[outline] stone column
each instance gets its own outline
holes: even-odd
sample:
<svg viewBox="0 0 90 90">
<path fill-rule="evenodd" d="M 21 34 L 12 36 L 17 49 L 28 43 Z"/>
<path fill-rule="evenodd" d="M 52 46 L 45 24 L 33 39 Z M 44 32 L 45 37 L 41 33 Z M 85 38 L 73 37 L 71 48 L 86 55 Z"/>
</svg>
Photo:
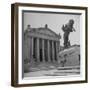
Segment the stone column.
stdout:
<svg viewBox="0 0 90 90">
<path fill-rule="evenodd" d="M 58 44 L 59 43 L 55 42 L 56 46 L 56 59 L 58 62 L 58 54 L 59 52 L 58 51 L 59 47 L 58 49 Z"/>
<path fill-rule="evenodd" d="M 48 60 L 50 63 L 50 42 L 51 41 L 47 40 L 47 46 L 48 56 Z"/>
<path fill-rule="evenodd" d="M 54 41 L 52 41 L 52 58 L 53 60 L 52 61 L 56 60 L 55 59 L 54 48 Z"/>
<path fill-rule="evenodd" d="M 59 47 L 58 52 L 60 49 L 60 42 L 58 40 L 58 49 Z"/>
<path fill-rule="evenodd" d="M 40 60 L 40 53 L 39 50 L 40 52 L 39 47 L 39 38 L 37 38 L 36 41 L 36 56 L 38 63 Z"/>
<path fill-rule="evenodd" d="M 45 42 L 43 38 L 42 40 L 42 58 L 44 63 L 45 61 L 45 54 L 44 45 L 45 43 L 43 42 Z"/>
<path fill-rule="evenodd" d="M 31 52 L 32 57 L 31 57 L 33 60 L 33 47 L 34 43 L 33 45 L 34 41 L 33 42 L 34 38 L 32 36 L 31 41 L 31 50 L 32 54 Z"/>
<path fill-rule="evenodd" d="M 30 54 L 29 52 L 30 56 L 31 57 L 29 57 L 31 62 L 32 58 L 32 38 L 30 36 L 29 40 L 30 38 L 29 43 L 30 41 L 29 48 L 30 52 L 29 50 Z"/>
</svg>

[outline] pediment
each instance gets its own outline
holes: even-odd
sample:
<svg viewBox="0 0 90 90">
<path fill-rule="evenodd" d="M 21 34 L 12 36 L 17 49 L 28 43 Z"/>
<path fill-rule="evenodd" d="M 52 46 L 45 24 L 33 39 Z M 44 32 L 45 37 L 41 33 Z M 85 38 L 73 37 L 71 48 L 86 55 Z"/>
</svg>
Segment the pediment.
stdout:
<svg viewBox="0 0 90 90">
<path fill-rule="evenodd" d="M 60 36 L 51 30 L 52 29 L 46 28 L 35 28 L 37 29 L 34 28 L 30 31 L 34 33 L 35 32 L 36 34 L 36 32 L 40 34 L 44 34 L 45 36 L 45 34 L 48 35 L 55 37 L 56 37 Z"/>
</svg>

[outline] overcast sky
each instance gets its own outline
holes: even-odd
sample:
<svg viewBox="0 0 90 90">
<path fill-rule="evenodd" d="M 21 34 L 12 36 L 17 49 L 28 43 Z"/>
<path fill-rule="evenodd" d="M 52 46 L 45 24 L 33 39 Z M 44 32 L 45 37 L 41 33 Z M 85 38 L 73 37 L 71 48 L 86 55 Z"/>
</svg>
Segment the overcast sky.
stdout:
<svg viewBox="0 0 90 90">
<path fill-rule="evenodd" d="M 80 44 L 80 15 L 76 15 L 66 14 L 58 14 L 44 13 L 37 13 L 33 12 L 35 13 L 28 12 L 24 12 L 24 31 L 26 29 L 28 24 L 30 24 L 32 28 L 44 27 L 46 23 L 47 25 L 48 23 L 48 28 L 49 28 L 53 31 L 58 34 L 60 33 L 62 38 L 61 37 L 60 44 L 61 45 L 63 45 L 63 32 L 61 28 L 63 24 L 69 23 L 67 22 L 71 19 L 74 19 L 75 23 L 74 22 L 74 27 L 76 31 L 77 32 L 71 32 L 69 37 L 71 44 L 71 45 L 76 44 Z"/>
</svg>

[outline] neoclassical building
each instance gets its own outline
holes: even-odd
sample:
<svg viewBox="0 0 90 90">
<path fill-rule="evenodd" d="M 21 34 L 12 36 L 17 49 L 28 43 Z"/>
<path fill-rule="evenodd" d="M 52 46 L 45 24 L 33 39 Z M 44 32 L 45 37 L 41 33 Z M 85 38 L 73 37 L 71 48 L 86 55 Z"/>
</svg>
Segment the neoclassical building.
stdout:
<svg viewBox="0 0 90 90">
<path fill-rule="evenodd" d="M 58 55 L 60 44 L 60 34 L 57 34 L 54 32 L 49 28 L 48 27 L 47 23 L 44 27 L 35 28 L 31 28 L 29 24 L 27 27 L 27 28 L 24 33 L 24 60 L 28 60 L 27 59 L 31 61 L 38 62 L 53 62 L 58 61 Z"/>
</svg>

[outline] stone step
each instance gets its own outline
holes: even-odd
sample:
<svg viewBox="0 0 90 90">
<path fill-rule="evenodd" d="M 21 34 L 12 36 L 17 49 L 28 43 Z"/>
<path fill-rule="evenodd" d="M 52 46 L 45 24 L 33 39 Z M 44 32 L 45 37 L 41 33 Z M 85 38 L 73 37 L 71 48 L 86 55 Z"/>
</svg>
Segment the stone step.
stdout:
<svg viewBox="0 0 90 90">
<path fill-rule="evenodd" d="M 80 70 L 80 66 L 71 66 L 69 67 L 58 67 L 58 70 Z"/>
</svg>

